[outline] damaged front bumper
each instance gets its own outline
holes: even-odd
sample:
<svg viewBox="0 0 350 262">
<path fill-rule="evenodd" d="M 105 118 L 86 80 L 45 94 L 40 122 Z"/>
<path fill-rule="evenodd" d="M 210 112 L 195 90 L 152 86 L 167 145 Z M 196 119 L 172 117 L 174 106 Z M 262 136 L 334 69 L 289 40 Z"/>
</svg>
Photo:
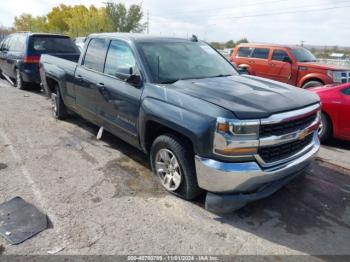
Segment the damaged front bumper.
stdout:
<svg viewBox="0 0 350 262">
<path fill-rule="evenodd" d="M 229 163 L 203 158 L 196 156 L 195 161 L 197 176 L 199 187 L 208 191 L 206 201 L 206 208 L 211 211 L 218 213 L 224 213 L 231 212 L 240 208 L 250 202 L 270 196 L 297 176 L 308 166 L 317 153 L 320 147 L 320 143 L 318 137 L 317 132 L 314 132 L 312 143 L 303 154 L 299 154 L 287 162 L 273 167 L 263 168 L 256 162 L 234 163 Z"/>
</svg>

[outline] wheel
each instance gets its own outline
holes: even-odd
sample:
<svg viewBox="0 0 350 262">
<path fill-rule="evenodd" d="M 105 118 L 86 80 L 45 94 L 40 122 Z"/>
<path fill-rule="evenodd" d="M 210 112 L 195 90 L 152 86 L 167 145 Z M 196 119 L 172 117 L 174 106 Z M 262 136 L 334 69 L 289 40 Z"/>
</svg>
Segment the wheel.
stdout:
<svg viewBox="0 0 350 262">
<path fill-rule="evenodd" d="M 61 95 L 60 90 L 58 86 L 55 87 L 55 92 L 51 93 L 51 95 L 53 114 L 54 118 L 61 120 L 65 119 L 67 116 L 68 115 L 66 106 L 65 106 Z"/>
<path fill-rule="evenodd" d="M 162 135 L 155 139 L 151 147 L 150 158 L 151 166 L 154 173 L 159 179 L 163 187 L 169 192 L 187 200 L 192 200 L 203 192 L 198 186 L 194 165 L 194 156 L 191 149 L 180 139 L 176 136 L 169 134 L 166 135 Z"/>
<path fill-rule="evenodd" d="M 15 71 L 16 76 L 15 83 L 15 87 L 21 90 L 23 90 L 25 86 L 24 87 L 24 83 L 22 77 L 20 73 L 20 71 L 17 67 Z"/>
<path fill-rule="evenodd" d="M 320 127 L 318 132 L 321 142 L 325 142 L 326 141 L 331 137 L 332 133 L 332 126 L 331 122 L 329 118 L 326 114 L 322 112 L 321 117 L 321 122 Z"/>
<path fill-rule="evenodd" d="M 323 86 L 324 84 L 322 82 L 318 81 L 314 80 L 316 81 L 310 81 L 305 83 L 302 87 L 304 89 L 306 89 L 314 87 Z"/>
</svg>

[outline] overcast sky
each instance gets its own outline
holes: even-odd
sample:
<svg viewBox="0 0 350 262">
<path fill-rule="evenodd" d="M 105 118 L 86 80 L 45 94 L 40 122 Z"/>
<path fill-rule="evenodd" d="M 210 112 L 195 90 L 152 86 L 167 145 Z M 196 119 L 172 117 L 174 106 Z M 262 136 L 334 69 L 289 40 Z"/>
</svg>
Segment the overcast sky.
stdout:
<svg viewBox="0 0 350 262">
<path fill-rule="evenodd" d="M 293 0 L 177 0 L 121 0 L 127 5 L 135 3 L 141 3 L 146 17 L 147 9 L 150 15 L 150 33 L 174 36 L 184 36 L 196 34 L 202 39 L 209 41 L 226 41 L 230 39 L 237 40 L 246 36 L 250 41 L 290 44 L 299 44 L 301 40 L 310 45 L 327 45 L 350 46 L 350 24 L 349 20 L 350 8 L 350 0 L 311 0 L 305 1 Z M 108 0 L 12 0 L 0 2 L 0 24 L 7 26 L 12 26 L 14 16 L 26 12 L 35 15 L 45 15 L 52 7 L 61 3 L 70 4 L 80 4 L 101 6 Z"/>
</svg>

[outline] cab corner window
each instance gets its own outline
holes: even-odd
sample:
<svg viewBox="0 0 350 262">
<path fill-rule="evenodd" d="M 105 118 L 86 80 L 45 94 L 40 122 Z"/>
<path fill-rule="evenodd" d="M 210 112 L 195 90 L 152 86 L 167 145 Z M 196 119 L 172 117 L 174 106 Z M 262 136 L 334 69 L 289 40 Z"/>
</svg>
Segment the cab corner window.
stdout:
<svg viewBox="0 0 350 262">
<path fill-rule="evenodd" d="M 272 60 L 277 61 L 285 61 L 286 57 L 289 57 L 287 53 L 285 51 L 281 50 L 275 50 L 273 51 Z"/>
<path fill-rule="evenodd" d="M 103 68 L 106 54 L 108 47 L 108 40 L 104 39 L 100 39 L 96 38 L 91 40 L 87 49 L 83 64 L 85 67 L 99 72 L 103 72 Z"/>
<path fill-rule="evenodd" d="M 249 57 L 252 51 L 252 48 L 248 47 L 240 47 L 237 54 L 238 57 Z"/>
<path fill-rule="evenodd" d="M 255 48 L 253 52 L 251 57 L 261 59 L 268 59 L 269 53 L 269 49 L 267 48 Z"/>
<path fill-rule="evenodd" d="M 125 43 L 121 41 L 112 41 L 109 48 L 106 59 L 104 73 L 108 75 L 115 76 L 122 78 L 135 73 L 136 67 L 136 61 L 132 52 L 129 46 Z"/>
</svg>

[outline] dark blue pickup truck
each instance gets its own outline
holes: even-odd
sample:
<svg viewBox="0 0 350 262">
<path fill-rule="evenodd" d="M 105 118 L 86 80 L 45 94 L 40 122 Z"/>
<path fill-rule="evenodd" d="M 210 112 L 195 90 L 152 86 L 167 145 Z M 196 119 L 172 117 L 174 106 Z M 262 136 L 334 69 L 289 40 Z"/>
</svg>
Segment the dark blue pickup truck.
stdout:
<svg viewBox="0 0 350 262">
<path fill-rule="evenodd" d="M 187 39 L 169 38 L 130 34 L 94 34 L 89 37 L 78 63 L 45 54 L 41 59 L 41 79 L 47 94 L 52 98 L 55 117 L 59 119 L 65 118 L 69 109 L 105 129 L 148 154 L 152 170 L 166 190 L 185 199 L 191 200 L 206 190 L 206 207 L 215 212 L 229 212 L 243 206 L 247 203 L 270 195 L 302 173 L 320 148 L 317 132 L 320 119 L 320 106 L 318 97 L 310 92 L 266 79 L 245 75 L 239 75 L 232 65 L 209 45 L 196 39 Z"/>
</svg>

